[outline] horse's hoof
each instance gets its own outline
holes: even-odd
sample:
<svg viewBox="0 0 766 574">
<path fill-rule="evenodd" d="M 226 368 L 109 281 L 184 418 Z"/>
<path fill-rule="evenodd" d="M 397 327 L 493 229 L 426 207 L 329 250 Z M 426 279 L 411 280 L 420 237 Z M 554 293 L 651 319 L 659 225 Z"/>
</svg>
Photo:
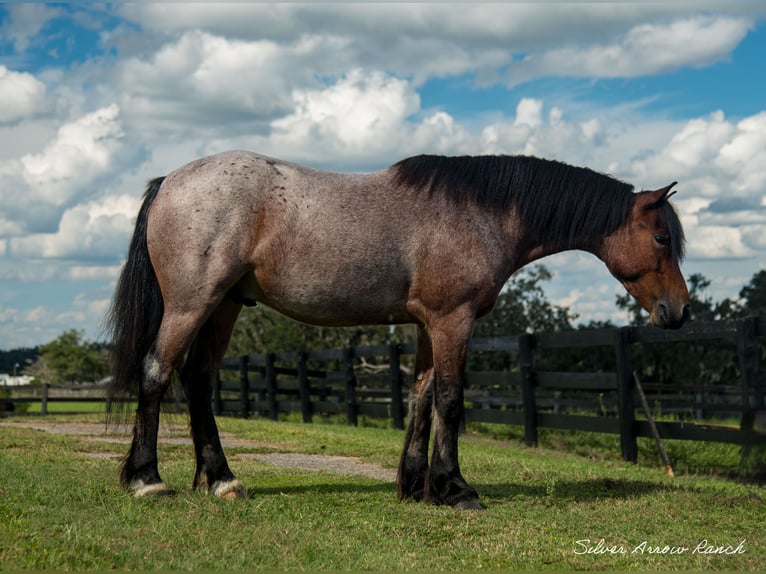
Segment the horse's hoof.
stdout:
<svg viewBox="0 0 766 574">
<path fill-rule="evenodd" d="M 169 493 L 168 489 L 164 482 L 147 484 L 142 480 L 138 479 L 131 482 L 129 489 L 135 498 L 150 497 L 156 497 L 168 495 Z"/>
<path fill-rule="evenodd" d="M 477 500 L 479 499 L 468 499 L 457 502 L 454 506 L 455 509 L 460 510 L 482 511 L 486 508 Z"/>
<path fill-rule="evenodd" d="M 229 500 L 240 499 L 244 499 L 248 498 L 247 492 L 242 482 L 237 479 L 225 481 L 216 481 L 208 492 L 213 495 L 220 498 Z"/>
</svg>

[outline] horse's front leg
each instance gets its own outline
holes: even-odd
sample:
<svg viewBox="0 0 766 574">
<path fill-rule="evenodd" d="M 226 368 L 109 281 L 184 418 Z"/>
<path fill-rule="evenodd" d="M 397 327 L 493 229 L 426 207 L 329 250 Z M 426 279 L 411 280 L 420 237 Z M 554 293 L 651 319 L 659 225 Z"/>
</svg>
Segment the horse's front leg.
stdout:
<svg viewBox="0 0 766 574">
<path fill-rule="evenodd" d="M 467 352 L 474 321 L 473 315 L 465 314 L 456 314 L 440 321 L 430 329 L 434 361 L 434 443 L 433 452 L 426 481 L 425 500 L 438 504 L 447 504 L 459 509 L 482 510 L 477 491 L 466 482 L 461 473 L 458 460 L 458 433 L 464 410 L 463 394 L 464 374 Z"/>
<path fill-rule="evenodd" d="M 403 450 L 397 474 L 397 487 L 399 499 L 411 498 L 417 501 L 424 499 L 425 483 L 428 466 L 428 449 L 431 429 L 433 398 L 433 352 L 430 338 L 424 327 L 418 326 L 417 345 L 415 364 L 415 379 L 411 393 L 409 405 L 409 421 Z"/>
</svg>

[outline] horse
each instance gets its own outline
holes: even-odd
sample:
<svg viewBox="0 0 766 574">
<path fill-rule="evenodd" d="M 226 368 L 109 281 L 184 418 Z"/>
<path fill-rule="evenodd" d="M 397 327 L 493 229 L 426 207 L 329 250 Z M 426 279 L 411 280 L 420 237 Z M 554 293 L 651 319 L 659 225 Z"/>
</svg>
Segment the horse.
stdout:
<svg viewBox="0 0 766 574">
<path fill-rule="evenodd" d="M 108 317 L 114 370 L 109 394 L 114 398 L 138 394 L 133 440 L 120 472 L 121 485 L 136 497 L 165 494 L 169 491 L 158 472 L 157 439 L 161 401 L 174 372 L 178 373 L 188 404 L 196 464 L 192 488 L 223 498 L 245 498 L 248 492 L 228 466 L 211 407 L 211 395 L 216 374 L 241 307 L 263 304 L 301 322 L 324 326 L 415 324 L 417 329 L 415 369 L 405 441 L 397 473 L 397 497 L 468 509 L 482 509 L 477 492 L 463 477 L 458 462 L 458 432 L 463 412 L 463 384 L 467 351 L 475 321 L 490 311 L 509 276 L 524 265 L 553 253 L 576 249 L 594 254 L 650 315 L 651 324 L 677 329 L 690 317 L 689 293 L 679 267 L 684 254 L 684 234 L 676 212 L 668 201 L 675 183 L 653 191 L 634 192 L 631 185 L 593 170 L 529 156 L 415 156 L 373 173 L 346 174 L 323 171 L 245 151 L 231 151 L 199 159 L 148 183 Z M 427 457 L 432 424 L 434 432 L 431 459 Z"/>
</svg>

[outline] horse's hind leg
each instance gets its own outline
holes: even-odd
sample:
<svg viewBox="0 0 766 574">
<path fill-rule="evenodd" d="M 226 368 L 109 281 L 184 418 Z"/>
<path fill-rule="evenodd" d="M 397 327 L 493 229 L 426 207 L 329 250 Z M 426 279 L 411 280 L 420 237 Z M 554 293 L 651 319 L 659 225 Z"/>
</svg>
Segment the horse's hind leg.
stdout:
<svg viewBox="0 0 766 574">
<path fill-rule="evenodd" d="M 197 328 L 196 318 L 188 315 L 175 316 L 166 312 L 154 343 L 144 360 L 144 374 L 139 385 L 138 402 L 133 438 L 130 450 L 123 463 L 121 473 L 121 483 L 137 497 L 163 494 L 168 491 L 159 474 L 157 456 L 157 439 L 161 402 L 170 382 L 171 376 Z"/>
<path fill-rule="evenodd" d="M 222 448 L 211 405 L 213 387 L 218 367 L 227 347 L 235 321 L 241 309 L 241 305 L 225 299 L 202 327 L 190 349 L 187 359 L 181 374 L 182 383 L 188 402 L 192 435 L 195 449 L 196 467 L 193 488 L 226 498 L 243 498 L 247 495 L 243 484 L 235 478 L 229 467 Z"/>
<path fill-rule="evenodd" d="M 409 421 L 403 450 L 397 474 L 397 490 L 400 499 L 412 498 L 419 501 L 424 497 L 426 475 L 428 470 L 428 450 L 432 416 L 434 378 L 433 365 L 433 352 L 430 338 L 424 327 L 418 326 L 415 368 L 415 381 L 411 393 L 409 411 Z"/>
<path fill-rule="evenodd" d="M 145 360 L 145 375 L 139 386 L 137 410 L 132 442 L 130 450 L 123 462 L 120 477 L 122 485 L 137 497 L 165 494 L 168 488 L 159 476 L 157 457 L 157 438 L 159 422 L 160 404 L 167 389 L 170 377 L 161 374 L 153 348 Z"/>
</svg>

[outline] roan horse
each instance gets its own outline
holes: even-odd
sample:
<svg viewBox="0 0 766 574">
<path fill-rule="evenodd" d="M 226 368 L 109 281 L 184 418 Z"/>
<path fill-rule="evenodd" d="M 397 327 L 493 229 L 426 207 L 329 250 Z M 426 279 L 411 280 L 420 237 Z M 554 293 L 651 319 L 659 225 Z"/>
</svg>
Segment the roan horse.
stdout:
<svg viewBox="0 0 766 574">
<path fill-rule="evenodd" d="M 580 249 L 596 255 L 649 313 L 653 325 L 678 329 L 690 316 L 688 291 L 679 267 L 684 240 L 680 221 L 668 201 L 672 184 L 659 190 L 633 193 L 633 186 L 587 169 L 532 157 L 510 156 L 458 157 L 420 156 L 405 159 L 387 169 L 371 174 L 329 173 L 239 150 L 200 159 L 149 183 L 109 317 L 113 343 L 113 398 L 137 392 L 138 404 L 132 445 L 121 469 L 121 483 L 136 496 L 163 494 L 167 489 L 158 472 L 157 437 L 161 401 L 174 371 L 178 371 L 188 403 L 196 460 L 193 487 L 226 498 L 245 497 L 246 490 L 227 465 L 211 407 L 212 385 L 241 306 L 262 303 L 302 322 L 328 326 L 413 323 L 417 325 L 416 374 L 409 407 L 409 422 L 397 480 L 399 497 L 479 510 L 478 492 L 463 479 L 458 462 L 458 430 L 463 411 L 463 382 L 467 351 L 475 320 L 491 310 L 509 275 L 531 261 L 563 250 Z M 434 446 L 429 465 L 427 450 L 433 422 Z"/>
</svg>

